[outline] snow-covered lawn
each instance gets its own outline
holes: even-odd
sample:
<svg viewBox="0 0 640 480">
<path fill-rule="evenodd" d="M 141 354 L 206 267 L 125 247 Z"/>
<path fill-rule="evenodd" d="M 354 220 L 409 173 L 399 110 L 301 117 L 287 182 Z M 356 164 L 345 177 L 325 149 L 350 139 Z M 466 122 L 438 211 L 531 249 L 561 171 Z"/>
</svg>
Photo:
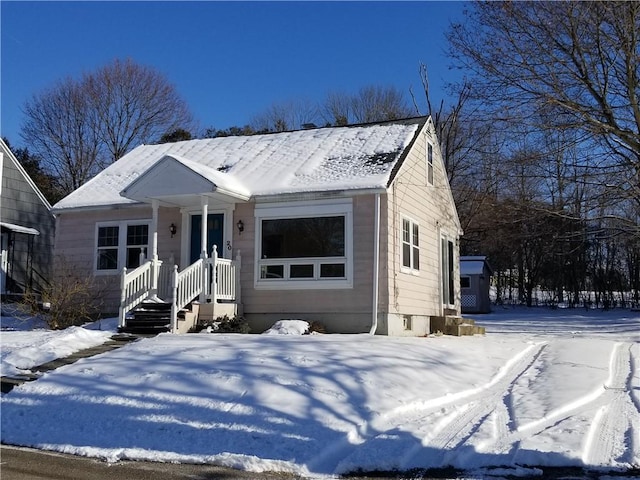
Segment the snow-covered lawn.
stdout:
<svg viewBox="0 0 640 480">
<path fill-rule="evenodd" d="M 36 319 L 24 319 L 13 317 L 2 317 L 0 323 L 1 330 L 0 335 L 0 376 L 14 376 L 29 373 L 31 368 L 41 365 L 56 359 L 68 356 L 78 351 L 96 346 L 108 341 L 115 331 L 118 323 L 109 322 L 107 331 L 101 331 L 96 329 L 101 323 L 93 324 L 89 328 L 73 327 L 60 331 L 53 331 L 46 328 L 46 324 Z"/>
<path fill-rule="evenodd" d="M 580 466 L 609 469 L 640 468 L 640 314 L 627 311 L 602 312 L 573 310 L 507 309 L 474 318 L 487 328 L 487 336 L 463 337 L 393 338 L 364 335 L 253 335 L 217 334 L 159 335 L 61 368 L 2 396 L 2 442 L 101 458 L 214 463 L 257 472 L 271 470 L 292 472 L 310 477 L 340 474 L 355 470 L 406 470 L 451 466 L 467 470 L 512 474 L 535 473 L 535 466 Z M 3 357 L 10 338 L 2 332 Z"/>
</svg>

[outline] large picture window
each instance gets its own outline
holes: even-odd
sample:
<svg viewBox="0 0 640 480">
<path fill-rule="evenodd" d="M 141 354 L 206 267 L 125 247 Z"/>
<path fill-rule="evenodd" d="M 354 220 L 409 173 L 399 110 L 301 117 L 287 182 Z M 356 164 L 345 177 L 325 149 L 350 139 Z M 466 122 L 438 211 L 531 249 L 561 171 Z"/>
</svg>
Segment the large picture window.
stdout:
<svg viewBox="0 0 640 480">
<path fill-rule="evenodd" d="M 131 269 L 139 267 L 141 253 L 148 250 L 149 236 L 149 222 L 134 221 L 136 222 L 123 222 L 97 225 L 96 240 L 96 270 L 100 272 L 118 271 L 124 267 Z"/>
<path fill-rule="evenodd" d="M 311 204 L 306 207 L 291 206 L 256 209 L 258 238 L 257 243 L 259 258 L 257 264 L 256 287 L 311 288 L 343 288 L 351 286 L 351 203 L 346 204 Z"/>
</svg>

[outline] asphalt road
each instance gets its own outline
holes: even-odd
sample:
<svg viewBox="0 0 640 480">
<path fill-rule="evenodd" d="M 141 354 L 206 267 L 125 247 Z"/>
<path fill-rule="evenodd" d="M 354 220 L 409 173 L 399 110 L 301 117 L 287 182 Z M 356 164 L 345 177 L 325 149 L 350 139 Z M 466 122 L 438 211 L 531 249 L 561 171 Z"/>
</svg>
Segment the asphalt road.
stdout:
<svg viewBox="0 0 640 480">
<path fill-rule="evenodd" d="M 220 480 L 243 479 L 266 480 L 295 480 L 303 478 L 295 475 L 275 473 L 256 473 L 240 471 L 209 465 L 199 465 L 139 462 L 120 462 L 112 464 L 87 458 L 3 445 L 0 448 L 0 479 L 5 480 L 176 480 L 182 479 L 197 480 Z"/>
</svg>

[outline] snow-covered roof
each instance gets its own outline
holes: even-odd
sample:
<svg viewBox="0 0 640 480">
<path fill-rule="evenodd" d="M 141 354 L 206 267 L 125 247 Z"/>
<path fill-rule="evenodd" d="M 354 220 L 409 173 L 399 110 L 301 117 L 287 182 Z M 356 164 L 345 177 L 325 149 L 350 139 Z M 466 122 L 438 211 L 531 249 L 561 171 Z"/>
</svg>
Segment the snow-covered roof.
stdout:
<svg viewBox="0 0 640 480">
<path fill-rule="evenodd" d="M 55 210 L 128 204 L 136 202 L 121 195 L 123 191 L 164 157 L 171 156 L 196 172 L 196 164 L 203 166 L 197 172 L 215 184 L 236 185 L 245 193 L 257 196 L 326 191 L 386 188 L 405 151 L 426 121 L 424 117 L 391 122 L 343 127 L 332 127 L 271 134 L 194 140 L 156 145 L 144 145 L 136 148 L 55 205 Z M 229 181 L 220 182 L 223 177 Z"/>
<path fill-rule="evenodd" d="M 0 222 L 0 227 L 7 229 L 16 233 L 19 233 L 31 235 L 40 235 L 40 233 L 37 229 L 23 226 L 5 222 Z"/>
</svg>

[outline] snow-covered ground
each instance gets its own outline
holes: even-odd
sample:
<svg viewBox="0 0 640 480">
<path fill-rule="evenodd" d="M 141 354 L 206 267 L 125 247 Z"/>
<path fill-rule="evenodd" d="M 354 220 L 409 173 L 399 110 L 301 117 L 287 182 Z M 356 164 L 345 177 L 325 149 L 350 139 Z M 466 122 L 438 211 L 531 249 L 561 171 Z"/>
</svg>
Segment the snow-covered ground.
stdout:
<svg viewBox="0 0 640 480">
<path fill-rule="evenodd" d="M 158 335 L 53 371 L 2 396 L 1 440 L 8 443 L 108 459 L 130 459 L 219 464 L 256 472 L 269 470 L 293 472 L 308 477 L 332 476 L 356 470 L 407 470 L 450 466 L 487 475 L 535 474 L 540 466 L 574 466 L 610 470 L 640 468 L 640 313 L 625 311 L 602 312 L 578 310 L 506 309 L 474 318 L 487 328 L 487 335 L 471 337 L 390 338 L 365 335 L 258 335 L 216 334 Z M 13 352 L 12 332 L 2 332 L 2 349 Z M 18 339 L 21 351 L 30 347 L 24 336 Z"/>
</svg>

